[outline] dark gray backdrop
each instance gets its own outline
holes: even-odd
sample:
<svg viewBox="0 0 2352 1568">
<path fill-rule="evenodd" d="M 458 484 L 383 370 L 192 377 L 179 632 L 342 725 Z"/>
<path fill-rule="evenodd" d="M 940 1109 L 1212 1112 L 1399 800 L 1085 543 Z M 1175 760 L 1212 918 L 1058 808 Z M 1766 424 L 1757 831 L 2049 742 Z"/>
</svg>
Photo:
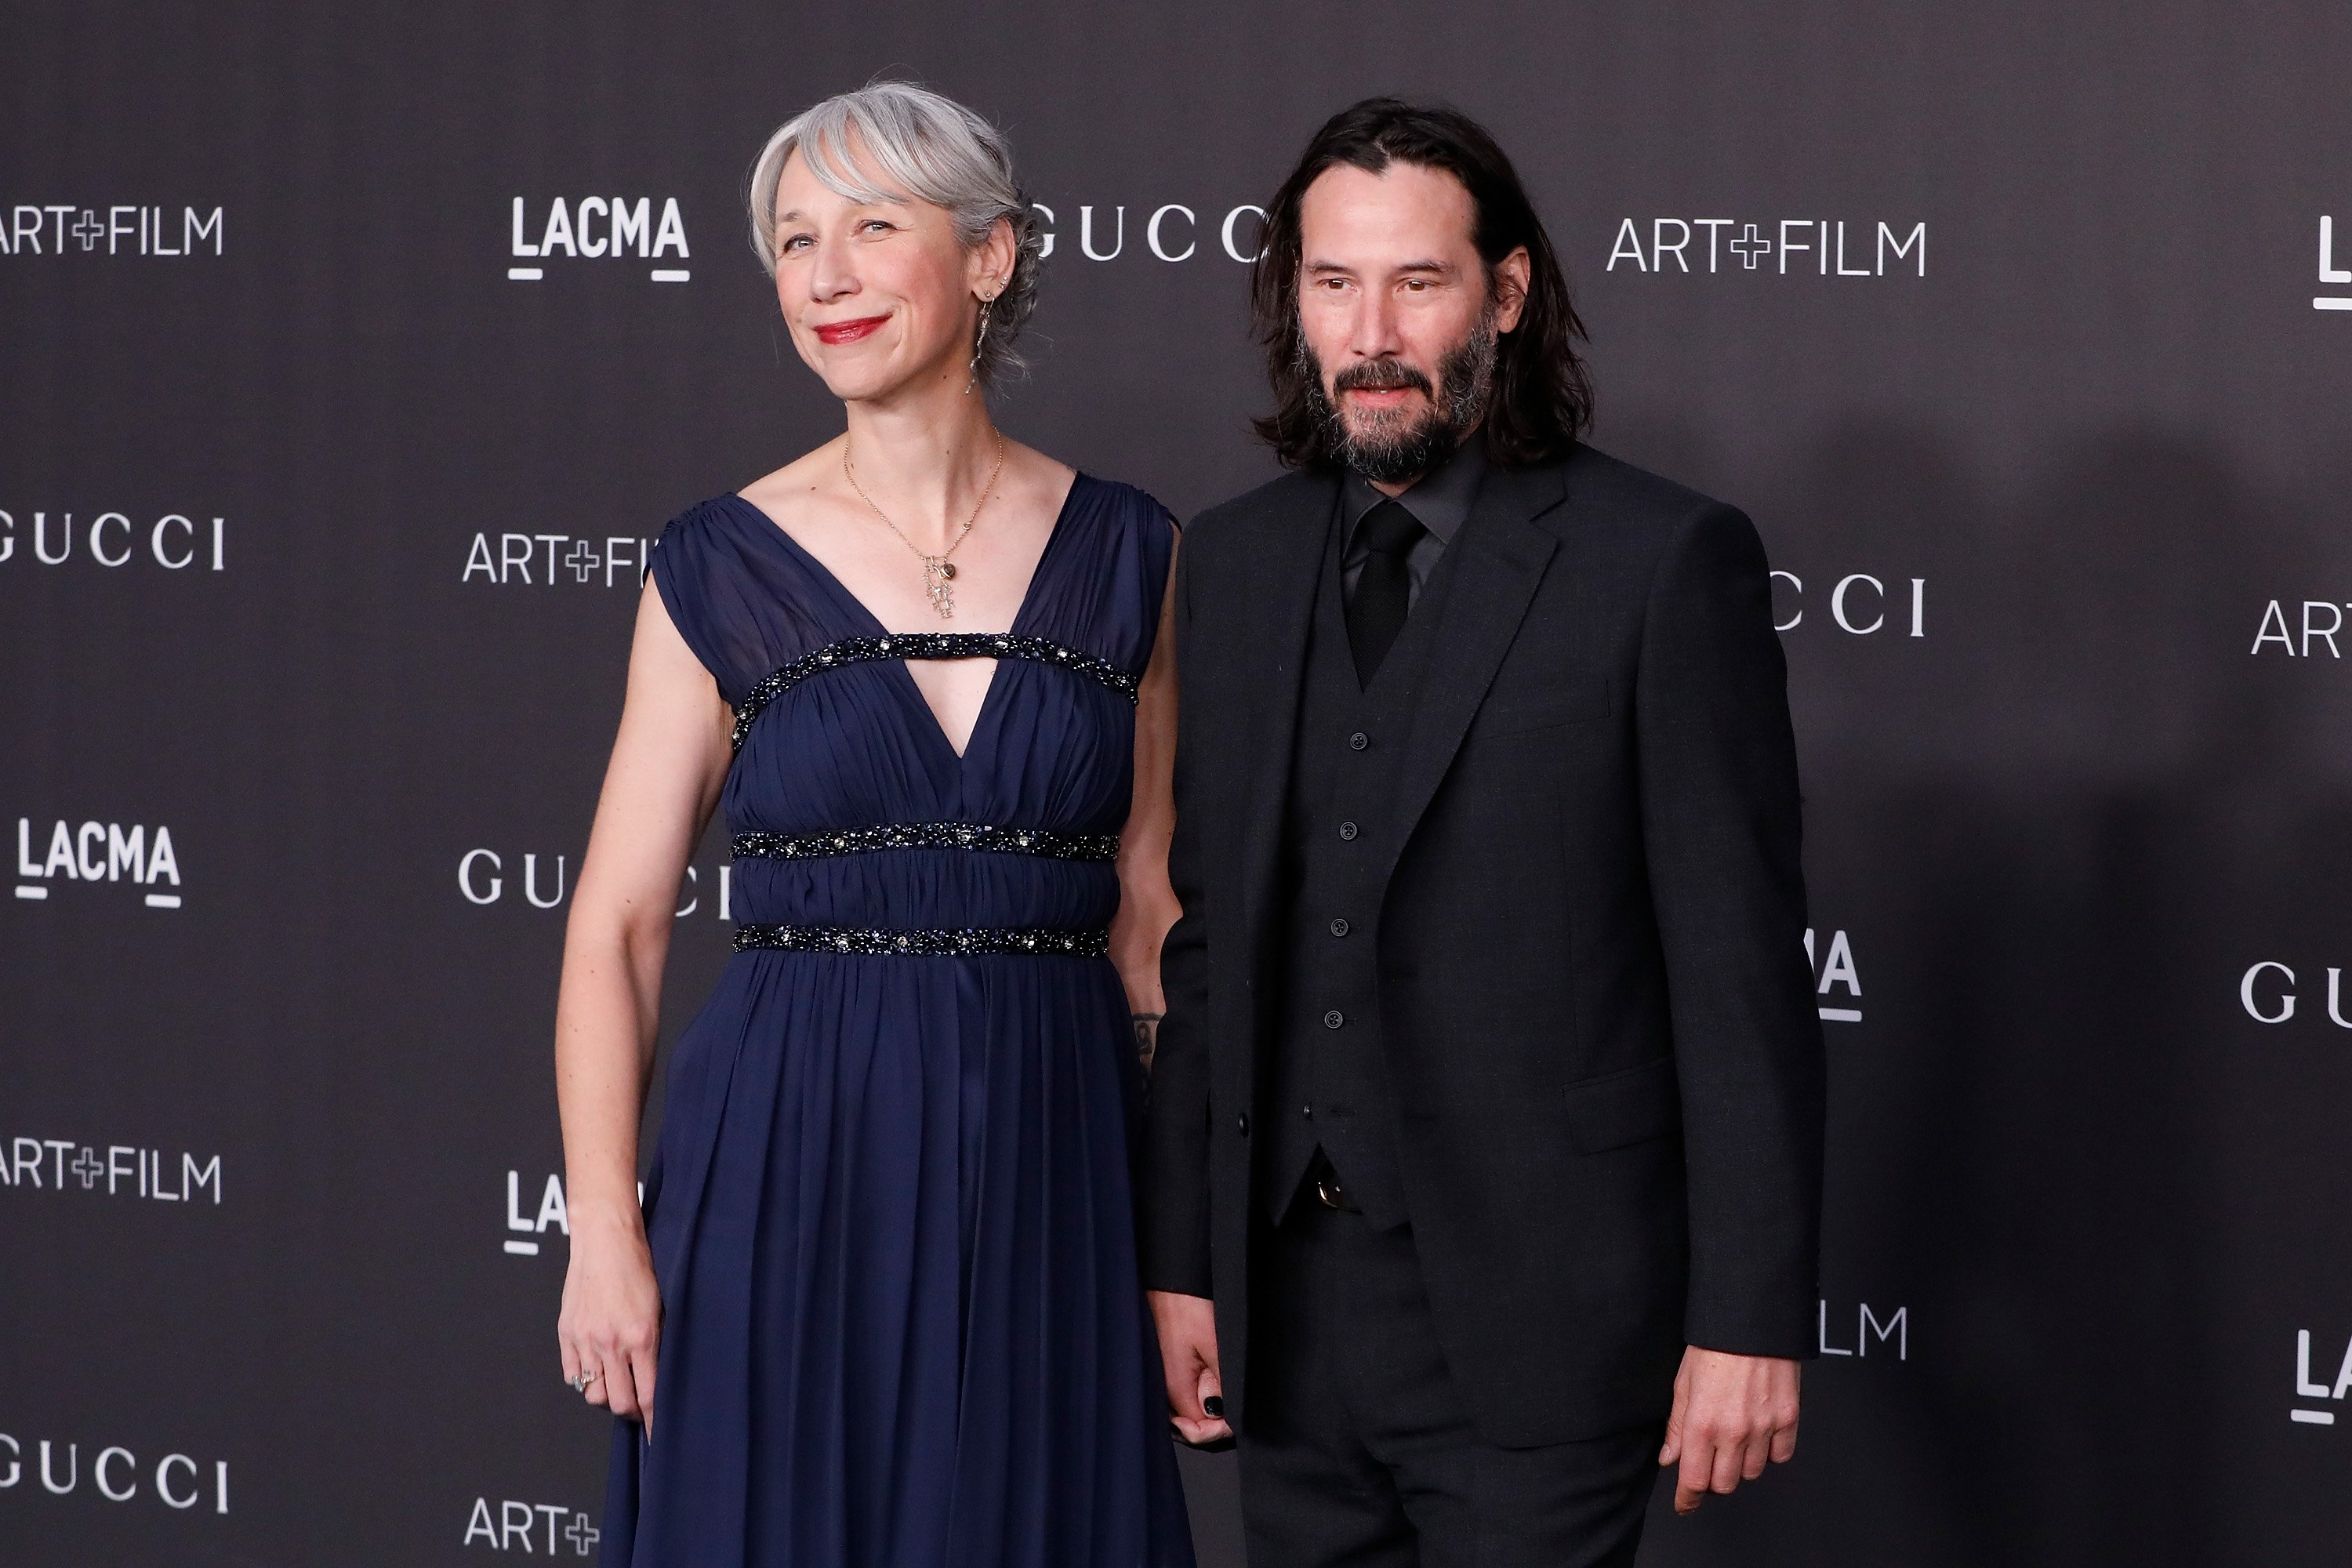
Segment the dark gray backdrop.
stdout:
<svg viewBox="0 0 2352 1568">
<path fill-rule="evenodd" d="M 1495 127 L 1538 196 L 1593 328 L 1601 446 L 1747 507 L 1777 565 L 1809 805 L 1809 862 L 1833 1075 L 1824 1299 L 1799 1463 L 1687 1522 L 1659 1510 L 1645 1562 L 1733 1564 L 2340 1562 L 2352 1515 L 2346 1131 L 2347 780 L 2344 403 L 2352 242 L 2323 254 L 2320 225 L 2352 216 L 2352 20 L 2338 5 L 2138 4 L 1003 6 L 182 5 L 32 0 L 0 24 L 0 840 L 15 885 L 0 917 L 0 1563 L 416 1564 L 592 1554 L 606 1429 L 560 1385 L 551 1330 L 565 1258 L 548 1045 L 563 911 L 618 705 L 637 560 L 664 519 L 822 440 L 839 413 L 784 346 L 739 219 L 739 182 L 767 131 L 805 103 L 887 70 L 921 78 L 1006 123 L 1055 235 L 1030 381 L 999 406 L 1015 435 L 1192 511 L 1271 474 L 1243 423 L 1260 400 L 1224 218 L 1265 195 L 1326 114 L 1376 89 L 1448 98 Z M 682 898 L 665 1037 L 692 1011 L 727 952 L 715 837 Z M 589 196 L 646 204 L 646 255 L 517 257 Z M 1236 1562 L 1229 1460 L 1188 1465 L 1206 1562 Z M 685 248 L 652 243 L 671 201 Z"/>
</svg>

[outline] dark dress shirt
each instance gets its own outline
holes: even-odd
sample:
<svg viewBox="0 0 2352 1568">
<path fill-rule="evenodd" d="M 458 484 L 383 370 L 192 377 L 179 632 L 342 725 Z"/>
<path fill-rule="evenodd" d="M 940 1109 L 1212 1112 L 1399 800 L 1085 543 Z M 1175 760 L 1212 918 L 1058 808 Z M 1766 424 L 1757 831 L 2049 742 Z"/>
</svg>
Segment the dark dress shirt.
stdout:
<svg viewBox="0 0 2352 1568">
<path fill-rule="evenodd" d="M 1417 605 L 1428 579 L 1474 506 L 1486 469 L 1482 439 L 1474 432 L 1445 462 L 1394 499 L 1406 507 L 1429 532 L 1408 552 L 1409 607 Z M 1370 552 L 1359 538 L 1362 518 L 1387 497 L 1351 469 L 1342 480 L 1341 506 L 1348 543 L 1342 557 L 1342 578 L 1345 592 L 1351 597 Z"/>
</svg>

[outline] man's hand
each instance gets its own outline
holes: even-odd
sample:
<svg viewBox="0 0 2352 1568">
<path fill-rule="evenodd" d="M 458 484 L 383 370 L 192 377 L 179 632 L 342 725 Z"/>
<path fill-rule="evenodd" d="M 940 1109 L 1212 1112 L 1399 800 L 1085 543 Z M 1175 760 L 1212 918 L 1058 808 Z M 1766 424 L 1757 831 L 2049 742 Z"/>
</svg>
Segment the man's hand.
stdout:
<svg viewBox="0 0 2352 1568">
<path fill-rule="evenodd" d="M 1795 1453 L 1800 1404 L 1800 1366 L 1794 1360 L 1732 1354 L 1693 1346 L 1687 1349 L 1675 1383 L 1674 1402 L 1660 1461 L 1662 1468 L 1680 1464 L 1674 1503 L 1678 1514 L 1694 1513 L 1707 1491 L 1729 1495 L 1742 1479 L 1758 1479 L 1768 1462 L 1786 1462 Z"/>
<path fill-rule="evenodd" d="M 1162 1291 L 1147 1291 L 1147 1298 L 1158 1331 L 1171 1422 L 1184 1441 L 1197 1446 L 1231 1436 L 1231 1427 L 1223 1415 L 1222 1393 L 1213 1300 L 1206 1298 Z"/>
</svg>

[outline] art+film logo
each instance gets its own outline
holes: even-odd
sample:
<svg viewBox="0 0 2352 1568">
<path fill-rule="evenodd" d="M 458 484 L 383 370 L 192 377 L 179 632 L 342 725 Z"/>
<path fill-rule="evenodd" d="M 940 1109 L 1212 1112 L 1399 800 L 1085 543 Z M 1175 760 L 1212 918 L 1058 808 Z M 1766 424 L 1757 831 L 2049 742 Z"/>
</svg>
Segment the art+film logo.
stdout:
<svg viewBox="0 0 2352 1568">
<path fill-rule="evenodd" d="M 2340 633 L 2352 639 L 2352 633 L 2346 630 L 2345 611 L 2352 603 L 2305 600 L 2299 603 L 2299 614 L 2290 617 L 2283 604 L 2295 601 L 2268 600 L 2249 653 L 2261 658 L 2268 651 L 2276 656 L 2311 659 L 2323 648 L 2329 658 L 2339 661 L 2345 657 L 2336 641 Z"/>
<path fill-rule="evenodd" d="M 501 532 L 494 552 L 488 532 L 474 534 L 461 574 L 461 584 L 489 586 L 502 585 L 640 587 L 650 574 L 649 555 L 656 541 L 635 536 L 572 536 L 567 534 Z"/>
<path fill-rule="evenodd" d="M 159 1504 L 167 1510 L 225 1515 L 230 1511 L 230 1468 L 227 1459 L 205 1460 L 183 1452 L 167 1452 L 149 1461 L 131 1445 L 17 1436 L 0 1429 L 0 1493 L 117 1505 Z"/>
<path fill-rule="evenodd" d="M 1847 219 L 1803 218 L 1756 221 L 1725 218 L 1652 217 L 1645 222 L 1629 216 L 1622 219 L 1604 269 L 1613 273 L 1622 262 L 1643 274 L 1715 275 L 1724 273 L 1856 278 L 1925 277 L 1927 265 L 1927 226 L 1924 219 L 1908 224 L 1870 218 L 1855 222 L 1850 242 Z"/>
<path fill-rule="evenodd" d="M 192 206 L 107 204 L 89 206 L 68 204 L 13 204 L 6 225 L 0 226 L 0 257 L 71 258 L 94 256 L 157 258 L 220 257 L 225 253 L 225 210 L 217 205 L 206 211 Z"/>
<path fill-rule="evenodd" d="M 562 907 L 568 893 L 568 856 L 524 852 L 519 856 L 486 847 L 467 849 L 457 862 L 457 886 L 465 901 L 477 906 L 498 905 L 518 891 L 522 900 L 535 910 L 552 910 Z M 708 912 L 722 921 L 731 921 L 731 865 L 721 863 L 708 882 L 700 877 L 698 868 L 688 866 L 674 913 L 679 920 Z"/>
<path fill-rule="evenodd" d="M 461 1544 L 467 1548 L 485 1546 L 495 1552 L 552 1556 L 564 1552 L 586 1558 L 602 1537 L 588 1512 L 569 1506 L 501 1500 L 495 1506 L 484 1496 L 473 1500 Z"/>
<path fill-rule="evenodd" d="M 217 515 L 203 521 L 184 513 L 167 513 L 151 521 L 119 511 L 81 514 L 89 521 L 78 523 L 74 510 L 52 511 L 34 510 L 22 523 L 15 513 L 0 510 L 0 565 L 21 562 L 26 566 L 58 567 L 82 562 L 110 570 L 126 567 L 220 572 L 226 570 L 226 519 Z"/>
<path fill-rule="evenodd" d="M 42 840 L 29 816 L 16 820 L 16 900 L 39 901 L 49 900 L 53 885 L 125 882 L 145 889 L 142 901 L 149 909 L 182 908 L 181 874 L 170 827 L 84 821 L 78 826 L 58 819 L 47 836 L 46 849 L 37 855 L 35 847 Z"/>
<path fill-rule="evenodd" d="M 1901 585 L 1906 580 L 1895 578 L 1895 586 L 1868 572 L 1850 572 L 1838 576 L 1826 589 L 1825 602 L 1818 601 L 1812 625 L 1829 625 L 1845 635 L 1864 637 L 1885 633 L 1915 638 L 1927 637 L 1927 579 L 1907 578 L 1907 594 Z M 1776 569 L 1770 573 L 1776 631 L 1794 633 L 1808 625 L 1805 580 L 1793 572 Z"/>
<path fill-rule="evenodd" d="M 543 282 L 550 268 L 559 258 L 567 262 L 651 261 L 645 276 L 657 285 L 690 282 L 690 252 L 679 203 L 675 196 L 661 198 L 656 216 L 654 198 L 589 195 L 572 200 L 559 195 L 540 205 L 519 195 L 511 202 L 509 280 L 519 282 Z"/>
<path fill-rule="evenodd" d="M 180 1152 L 176 1164 L 163 1150 L 132 1145 L 79 1143 L 78 1140 L 15 1136 L 0 1151 L 0 1185 L 22 1194 L 37 1191 L 176 1203 L 209 1202 L 217 1208 L 224 1201 L 223 1159 L 217 1152 L 200 1162 L 194 1152 Z"/>
<path fill-rule="evenodd" d="M 1815 931 L 1808 928 L 1804 934 L 1805 953 L 1815 975 L 1817 994 L 1823 1000 L 1817 1009 L 1822 1021 L 1857 1024 L 1863 1022 L 1859 977 L 1847 931 L 1842 929 L 1832 931 L 1825 948 L 1817 954 Z M 1832 994 L 1842 990 L 1842 997 Z"/>
</svg>

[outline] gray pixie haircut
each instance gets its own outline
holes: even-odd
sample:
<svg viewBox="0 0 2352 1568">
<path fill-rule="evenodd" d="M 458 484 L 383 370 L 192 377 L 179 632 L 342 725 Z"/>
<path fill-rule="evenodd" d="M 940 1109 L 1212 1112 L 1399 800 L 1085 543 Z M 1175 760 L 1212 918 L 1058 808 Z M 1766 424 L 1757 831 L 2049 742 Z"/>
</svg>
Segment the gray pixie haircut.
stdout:
<svg viewBox="0 0 2352 1568">
<path fill-rule="evenodd" d="M 775 207 L 780 174 L 796 150 L 817 182 L 845 198 L 869 204 L 919 199 L 947 211 L 966 247 L 978 247 L 999 220 L 1010 225 L 1017 251 L 1009 283 L 992 303 L 977 374 L 992 386 L 1025 366 L 1014 345 L 1035 306 L 1042 242 L 1026 196 L 1014 179 L 1009 142 L 989 121 L 961 104 L 911 83 L 885 80 L 822 101 L 793 118 L 772 134 L 753 165 L 747 195 L 752 246 L 771 277 L 776 268 Z M 853 137 L 883 184 L 869 180 L 853 153 Z"/>
</svg>

